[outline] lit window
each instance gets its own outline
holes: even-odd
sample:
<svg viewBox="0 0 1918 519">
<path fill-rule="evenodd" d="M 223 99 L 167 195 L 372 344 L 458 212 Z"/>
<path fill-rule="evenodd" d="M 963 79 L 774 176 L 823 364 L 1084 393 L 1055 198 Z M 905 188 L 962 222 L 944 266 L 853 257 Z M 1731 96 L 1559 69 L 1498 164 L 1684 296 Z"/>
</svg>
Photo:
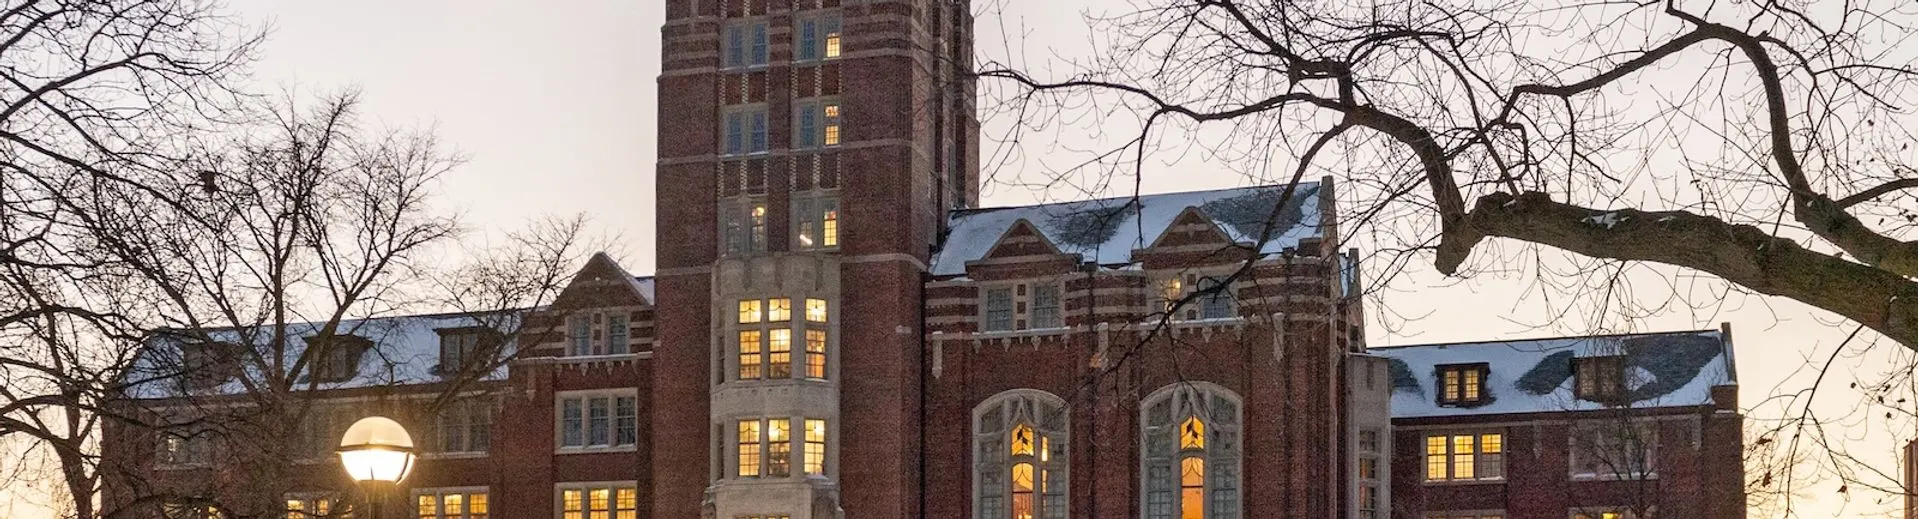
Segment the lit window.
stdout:
<svg viewBox="0 0 1918 519">
<path fill-rule="evenodd" d="M 1641 422 L 1624 423 L 1614 420 L 1594 420 L 1575 423 L 1572 431 L 1572 443 L 1570 455 L 1571 475 L 1576 478 L 1629 479 L 1649 478 L 1656 474 L 1654 463 L 1655 458 L 1656 434 L 1652 424 Z"/>
<path fill-rule="evenodd" d="M 742 380 L 752 380 L 762 378 L 762 332 L 758 330 L 743 330 L 738 333 L 739 369 L 737 379 Z"/>
<path fill-rule="evenodd" d="M 1581 399 L 1603 402 L 1617 402 L 1625 396 L 1625 357 L 1616 355 L 1608 356 L 1581 357 L 1575 359 L 1574 369 L 1576 396 Z"/>
<path fill-rule="evenodd" d="M 826 331 L 816 329 L 807 329 L 806 334 L 806 377 L 813 379 L 826 379 Z"/>
<path fill-rule="evenodd" d="M 750 420 L 741 420 L 737 422 L 737 461 L 735 474 L 739 477 L 757 477 L 761 475 L 761 446 L 760 421 L 756 419 Z"/>
<path fill-rule="evenodd" d="M 985 305 L 984 331 L 1007 331 L 1013 329 L 1013 304 L 1011 288 L 990 288 L 986 290 Z"/>
<path fill-rule="evenodd" d="M 612 392 L 563 394 L 560 400 L 560 449 L 589 449 L 624 448 L 636 445 L 637 415 L 637 398 Z M 616 431 L 620 429 L 630 430 L 630 434 Z"/>
<path fill-rule="evenodd" d="M 808 61 L 837 58 L 840 54 L 841 24 L 840 18 L 836 16 L 815 16 L 801 18 L 796 21 L 795 36 L 795 61 Z"/>
<path fill-rule="evenodd" d="M 836 100 L 823 100 L 819 101 L 802 101 L 795 105 L 795 119 L 794 146 L 799 149 L 811 149 L 841 145 L 841 133 L 842 123 L 840 102 Z"/>
<path fill-rule="evenodd" d="M 756 199 L 723 201 L 720 207 L 722 242 L 726 255 L 741 255 L 766 251 L 766 206 L 764 200 Z"/>
<path fill-rule="evenodd" d="M 1050 394 L 1031 390 L 1014 390 L 991 398 L 977 408 L 974 422 L 976 495 L 975 507 L 982 512 L 979 517 L 1041 519 L 1062 519 L 1067 517 L 1068 431 L 1069 422 L 1064 401 Z"/>
<path fill-rule="evenodd" d="M 842 39 L 841 22 L 837 17 L 828 19 L 825 23 L 824 31 L 825 37 L 825 48 L 823 54 L 824 58 L 830 59 L 838 58 L 841 53 L 841 43 Z"/>
<path fill-rule="evenodd" d="M 1573 519 L 1638 519 L 1639 515 L 1626 508 L 1584 508 L 1574 512 Z"/>
<path fill-rule="evenodd" d="M 791 475 L 791 455 L 792 439 L 789 419 L 778 418 L 767 420 L 767 475 L 774 477 L 785 477 Z"/>
<path fill-rule="evenodd" d="M 838 246 L 838 220 L 837 199 L 830 197 L 802 197 L 794 199 L 794 217 L 795 233 L 798 249 L 816 249 L 833 248 Z"/>
<path fill-rule="evenodd" d="M 483 519 L 490 516 L 490 502 L 488 492 L 484 490 L 448 489 L 420 489 L 414 491 L 417 508 L 417 519 Z"/>
<path fill-rule="evenodd" d="M 791 320 L 791 299 L 787 298 L 773 298 L 768 300 L 769 306 L 767 320 L 771 322 L 785 322 Z"/>
<path fill-rule="evenodd" d="M 1180 300 L 1184 295 L 1184 286 L 1182 280 L 1176 276 L 1171 278 L 1165 279 L 1160 282 L 1160 295 L 1162 302 L 1162 311 L 1168 314 L 1172 313 L 1177 307 Z"/>
<path fill-rule="evenodd" d="M 774 379 L 784 379 L 791 378 L 792 372 L 791 347 L 791 329 L 773 329 L 768 331 L 768 345 L 767 378 Z"/>
<path fill-rule="evenodd" d="M 824 474 L 826 443 L 826 437 L 827 433 L 825 420 L 815 419 L 806 419 L 805 424 L 805 435 L 804 469 L 806 474 Z"/>
<path fill-rule="evenodd" d="M 838 146 L 841 142 L 841 126 L 840 105 L 835 102 L 823 105 L 824 116 L 823 121 L 824 129 L 822 142 L 824 146 Z"/>
<path fill-rule="evenodd" d="M 217 507 L 212 505 L 195 504 L 182 501 L 172 501 L 161 504 L 162 515 L 163 519 L 223 519 L 227 516 L 224 511 Z"/>
<path fill-rule="evenodd" d="M 822 299 L 809 299 L 806 300 L 806 320 L 810 322 L 819 323 L 823 323 L 828 322 L 828 315 L 827 302 Z"/>
<path fill-rule="evenodd" d="M 1180 519 L 1235 518 L 1240 516 L 1239 470 L 1241 459 L 1239 428 L 1241 417 L 1238 397 L 1226 389 L 1207 384 L 1179 383 L 1161 390 L 1147 399 L 1142 416 L 1145 427 L 1142 450 L 1144 501 L 1144 517 L 1151 519 Z"/>
<path fill-rule="evenodd" d="M 760 300 L 756 299 L 749 299 L 738 301 L 738 323 L 745 324 L 759 323 L 762 319 L 762 305 Z"/>
<path fill-rule="evenodd" d="M 1032 286 L 1032 311 L 1030 321 L 1031 328 L 1040 329 L 1058 328 L 1063 326 L 1059 289 L 1058 285 L 1050 284 L 1040 284 Z"/>
<path fill-rule="evenodd" d="M 1374 429 L 1359 429 L 1357 443 L 1358 451 L 1357 467 L 1358 485 L 1358 514 L 1361 519 L 1381 519 L 1381 491 L 1385 475 L 1381 468 L 1383 454 L 1382 449 L 1381 431 Z"/>
<path fill-rule="evenodd" d="M 1503 480 L 1503 446 L 1501 433 L 1462 433 L 1458 434 L 1437 434 L 1426 437 L 1426 481 L 1436 482 L 1445 481 Z"/>
<path fill-rule="evenodd" d="M 317 493 L 313 494 L 296 494 L 288 495 L 285 501 L 286 519 L 314 519 L 335 517 L 333 514 L 339 500 L 335 495 L 324 493 Z"/>
<path fill-rule="evenodd" d="M 565 485 L 559 488 L 562 519 L 637 519 L 637 489 L 635 484 L 629 482 L 620 484 L 604 486 L 585 486 Z"/>
<path fill-rule="evenodd" d="M 1439 389 L 1437 397 L 1437 403 L 1444 406 L 1469 406 L 1478 405 L 1488 402 L 1484 384 L 1489 371 L 1489 365 L 1484 363 L 1460 364 L 1440 365 L 1436 367 L 1437 371 Z"/>
</svg>

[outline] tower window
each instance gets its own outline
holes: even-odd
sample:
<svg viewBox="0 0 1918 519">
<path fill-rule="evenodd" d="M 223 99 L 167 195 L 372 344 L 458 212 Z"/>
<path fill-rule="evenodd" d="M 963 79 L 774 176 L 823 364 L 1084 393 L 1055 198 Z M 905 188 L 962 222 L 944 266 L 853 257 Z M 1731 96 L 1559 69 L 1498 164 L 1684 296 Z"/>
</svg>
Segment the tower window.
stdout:
<svg viewBox="0 0 1918 519">
<path fill-rule="evenodd" d="M 765 202 L 759 199 L 723 201 L 720 210 L 722 241 L 726 255 L 742 255 L 766 251 L 766 240 L 767 210 Z"/>
<path fill-rule="evenodd" d="M 768 31 L 766 21 L 757 21 L 737 23 L 726 28 L 722 52 L 725 68 L 734 68 L 764 66 L 768 61 Z"/>
<path fill-rule="evenodd" d="M 768 149 L 768 132 L 766 107 L 762 104 L 727 107 L 724 111 L 722 129 L 722 155 L 731 156 L 766 153 Z"/>
<path fill-rule="evenodd" d="M 839 58 L 841 41 L 841 19 L 836 15 L 824 15 L 800 18 L 796 23 L 795 32 L 795 61 L 804 61 Z"/>
<path fill-rule="evenodd" d="M 841 108 L 838 100 L 816 100 L 800 102 L 795 108 L 795 138 L 794 147 L 802 149 L 812 149 L 840 145 L 841 121 Z"/>
<path fill-rule="evenodd" d="M 797 198 L 794 203 L 795 238 L 799 249 L 823 249 L 838 247 L 838 206 L 836 197 L 813 197 L 811 198 Z"/>
</svg>

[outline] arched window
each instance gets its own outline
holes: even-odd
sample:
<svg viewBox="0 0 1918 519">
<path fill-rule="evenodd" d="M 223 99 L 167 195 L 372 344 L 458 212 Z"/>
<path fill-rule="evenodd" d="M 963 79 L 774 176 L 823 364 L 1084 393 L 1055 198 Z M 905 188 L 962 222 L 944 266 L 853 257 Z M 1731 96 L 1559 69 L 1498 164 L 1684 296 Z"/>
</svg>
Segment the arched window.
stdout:
<svg viewBox="0 0 1918 519">
<path fill-rule="evenodd" d="M 1146 399 L 1142 407 L 1142 441 L 1143 507 L 1146 519 L 1235 519 L 1239 517 L 1241 452 L 1240 447 L 1241 401 L 1235 393 L 1213 384 L 1198 382 L 1182 382 L 1161 389 Z"/>
<path fill-rule="evenodd" d="M 1011 390 L 990 398 L 974 409 L 975 515 L 977 519 L 1063 519 L 1067 517 L 1068 446 L 1069 416 L 1064 400 L 1045 392 L 1033 390 Z"/>
</svg>

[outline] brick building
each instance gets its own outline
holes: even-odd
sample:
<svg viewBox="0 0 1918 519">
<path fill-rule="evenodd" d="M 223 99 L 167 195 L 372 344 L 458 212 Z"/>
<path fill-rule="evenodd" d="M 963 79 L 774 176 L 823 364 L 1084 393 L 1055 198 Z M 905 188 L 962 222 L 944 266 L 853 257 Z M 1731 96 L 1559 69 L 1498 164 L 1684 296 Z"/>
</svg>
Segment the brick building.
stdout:
<svg viewBox="0 0 1918 519">
<path fill-rule="evenodd" d="M 1391 359 L 1394 470 L 1390 496 L 1394 509 L 1423 511 L 1426 517 L 1461 518 L 1561 517 L 1601 519 L 1656 517 L 1744 518 L 1743 437 L 1729 327 L 1722 330 L 1378 348 L 1371 351 Z"/>
<path fill-rule="evenodd" d="M 285 330 L 323 353 L 313 367 L 267 373 L 222 362 L 257 330 L 220 330 L 201 341 L 156 341 L 128 401 L 165 428 L 107 427 L 104 457 L 128 476 L 109 482 L 110 502 L 148 501 L 177 515 L 272 516 L 337 508 L 352 491 L 326 453 L 352 417 L 384 413 L 409 426 L 427 452 L 399 500 L 417 517 L 815 519 L 819 518 L 1414 517 L 1439 498 L 1392 490 L 1421 460 L 1403 458 L 1406 431 L 1446 419 L 1393 417 L 1402 373 L 1389 358 L 1365 350 L 1353 252 L 1341 251 L 1331 180 L 993 209 L 978 206 L 978 129 L 970 80 L 971 7 L 966 0 L 667 0 L 659 120 L 657 273 L 636 278 L 607 256 L 595 256 L 550 307 L 502 320 L 467 314 L 397 317 Z M 276 378 L 303 383 L 296 399 L 263 403 L 247 395 L 250 379 Z M 208 434 L 206 415 L 253 425 Z"/>
</svg>

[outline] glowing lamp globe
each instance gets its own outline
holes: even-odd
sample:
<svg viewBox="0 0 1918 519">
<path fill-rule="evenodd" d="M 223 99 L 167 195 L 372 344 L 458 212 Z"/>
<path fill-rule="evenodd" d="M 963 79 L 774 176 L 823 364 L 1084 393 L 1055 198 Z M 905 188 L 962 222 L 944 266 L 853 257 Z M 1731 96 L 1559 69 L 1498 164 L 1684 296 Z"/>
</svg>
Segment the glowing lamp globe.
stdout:
<svg viewBox="0 0 1918 519">
<path fill-rule="evenodd" d="M 342 464 L 350 477 L 357 481 L 395 483 L 403 479 L 410 471 L 416 458 L 414 444 L 409 434 L 400 424 L 388 418 L 373 415 L 355 422 L 344 434 L 338 451 Z"/>
</svg>

